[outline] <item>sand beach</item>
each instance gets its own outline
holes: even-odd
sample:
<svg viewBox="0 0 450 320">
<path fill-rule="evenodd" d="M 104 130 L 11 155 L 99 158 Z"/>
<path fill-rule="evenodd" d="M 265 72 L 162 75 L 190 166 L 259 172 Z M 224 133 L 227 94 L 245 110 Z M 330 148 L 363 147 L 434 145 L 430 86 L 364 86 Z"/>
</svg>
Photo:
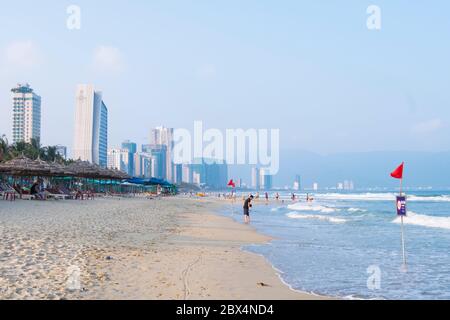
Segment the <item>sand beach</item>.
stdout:
<svg viewBox="0 0 450 320">
<path fill-rule="evenodd" d="M 319 297 L 290 290 L 280 279 L 277 273 L 263 257 L 241 250 L 242 245 L 267 242 L 272 239 L 258 233 L 251 228 L 214 213 L 225 203 L 212 199 L 172 197 L 152 200 L 143 198 L 102 198 L 86 201 L 0 201 L 0 299 L 167 299 L 175 300 L 200 299 L 318 299 Z"/>
</svg>

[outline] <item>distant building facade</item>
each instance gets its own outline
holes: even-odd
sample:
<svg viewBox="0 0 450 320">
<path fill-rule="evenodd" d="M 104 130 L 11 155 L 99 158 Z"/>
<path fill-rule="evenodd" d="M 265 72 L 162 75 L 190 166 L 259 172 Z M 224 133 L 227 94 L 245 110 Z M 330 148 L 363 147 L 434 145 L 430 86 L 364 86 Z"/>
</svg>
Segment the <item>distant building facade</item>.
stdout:
<svg viewBox="0 0 450 320">
<path fill-rule="evenodd" d="M 107 153 L 107 167 L 110 169 L 116 169 L 128 174 L 129 164 L 129 154 L 128 150 L 124 149 L 109 149 Z"/>
<path fill-rule="evenodd" d="M 182 181 L 187 183 L 191 183 L 208 187 L 212 189 L 223 189 L 227 187 L 228 179 L 228 166 L 223 160 L 219 160 L 211 159 L 203 158 L 205 159 L 194 159 L 193 163 L 189 164 L 182 165 L 181 169 L 182 173 Z"/>
<path fill-rule="evenodd" d="M 134 154 L 134 171 L 133 176 L 143 178 L 151 178 L 152 176 L 152 156 L 148 153 L 138 152 Z"/>
<path fill-rule="evenodd" d="M 167 128 L 163 126 L 155 128 L 151 130 L 150 139 L 150 145 L 162 145 L 166 146 L 166 150 L 165 161 L 166 161 L 165 168 L 166 171 L 164 175 L 165 179 L 171 182 L 174 182 L 174 167 L 173 160 L 172 151 L 174 147 L 174 139 L 173 141 L 174 129 L 172 128 Z"/>
<path fill-rule="evenodd" d="M 67 147 L 59 145 L 57 145 L 56 148 L 56 153 L 60 155 L 63 159 L 67 159 Z"/>
<path fill-rule="evenodd" d="M 156 178 L 161 179 L 167 180 L 167 154 L 168 154 L 166 145 L 152 144 L 142 145 L 142 152 L 147 153 L 151 155 L 151 168 L 152 172 L 151 175 Z"/>
<path fill-rule="evenodd" d="M 135 173 L 135 155 L 137 151 L 137 147 L 136 143 L 129 141 L 131 140 L 127 140 L 122 143 L 121 149 L 123 150 L 127 150 L 128 152 L 128 167 L 127 171 L 128 175 L 133 176 Z"/>
<path fill-rule="evenodd" d="M 301 189 L 301 179 L 300 175 L 296 175 L 294 182 L 293 189 L 296 191 L 300 191 Z"/>
<path fill-rule="evenodd" d="M 260 189 L 260 169 L 256 167 L 254 168 L 252 168 L 252 172 L 251 176 L 252 180 L 252 184 L 251 185 L 253 189 L 258 190 Z"/>
<path fill-rule="evenodd" d="M 260 180 L 260 190 L 271 190 L 273 187 L 273 177 L 268 169 L 260 169 L 260 174 L 259 172 Z"/>
<path fill-rule="evenodd" d="M 29 84 L 18 84 L 15 88 L 11 89 L 13 95 L 12 99 L 13 101 L 13 112 L 12 139 L 13 143 L 22 142 L 30 143 L 32 139 L 40 142 L 41 134 L 41 97 L 35 93 Z"/>
<path fill-rule="evenodd" d="M 95 90 L 93 85 L 82 84 L 77 86 L 76 95 L 75 126 L 73 152 L 73 158 L 95 163 L 103 167 L 107 167 L 108 137 L 108 110 L 102 99 L 102 93 Z"/>
</svg>

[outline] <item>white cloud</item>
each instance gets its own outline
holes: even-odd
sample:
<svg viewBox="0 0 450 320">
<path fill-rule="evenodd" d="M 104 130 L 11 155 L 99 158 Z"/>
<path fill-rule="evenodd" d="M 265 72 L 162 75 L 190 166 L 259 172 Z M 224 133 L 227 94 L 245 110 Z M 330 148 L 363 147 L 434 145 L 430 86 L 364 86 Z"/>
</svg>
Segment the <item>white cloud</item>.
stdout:
<svg viewBox="0 0 450 320">
<path fill-rule="evenodd" d="M 413 126 L 412 130 L 414 133 L 423 134 L 435 132 L 443 127 L 443 124 L 441 119 L 433 119 L 431 120 L 425 121 L 417 124 Z"/>
<path fill-rule="evenodd" d="M 41 54 L 37 46 L 31 41 L 16 41 L 11 43 L 6 47 L 5 54 L 5 61 L 8 67 L 13 68 L 24 68 L 22 69 L 32 68 L 38 65 L 42 62 Z"/>
<path fill-rule="evenodd" d="M 100 71 L 111 72 L 121 72 L 124 68 L 124 64 L 121 52 L 119 48 L 108 46 L 98 46 L 94 51 L 93 64 L 95 69 Z"/>
</svg>

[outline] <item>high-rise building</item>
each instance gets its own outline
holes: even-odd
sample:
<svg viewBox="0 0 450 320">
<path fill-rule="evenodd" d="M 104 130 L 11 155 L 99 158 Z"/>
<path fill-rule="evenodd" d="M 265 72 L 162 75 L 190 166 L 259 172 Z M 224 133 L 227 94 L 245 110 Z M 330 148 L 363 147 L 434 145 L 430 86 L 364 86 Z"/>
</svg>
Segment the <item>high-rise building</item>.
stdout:
<svg viewBox="0 0 450 320">
<path fill-rule="evenodd" d="M 252 168 L 252 188 L 256 190 L 259 190 L 260 188 L 260 172 L 259 168 L 255 167 L 256 168 Z"/>
<path fill-rule="evenodd" d="M 67 147 L 59 145 L 57 145 L 56 148 L 56 153 L 60 155 L 63 159 L 67 159 Z"/>
<path fill-rule="evenodd" d="M 108 111 L 106 106 L 102 99 L 102 93 L 94 90 L 94 85 L 81 84 L 77 86 L 76 98 L 75 124 L 73 154 L 73 158 L 91 162 L 98 164 L 103 167 L 107 167 L 108 132 Z"/>
<path fill-rule="evenodd" d="M 115 169 L 119 170 L 128 174 L 129 166 L 129 154 L 128 150 L 124 149 L 109 149 L 107 153 L 107 167 L 110 169 Z"/>
<path fill-rule="evenodd" d="M 29 84 L 18 84 L 15 88 L 11 89 L 13 102 L 13 126 L 12 139 L 13 143 L 22 142 L 30 143 L 32 139 L 36 140 L 39 144 L 41 136 L 41 97 L 34 93 L 33 89 L 31 88 Z"/>
<path fill-rule="evenodd" d="M 301 189 L 301 179 L 300 175 L 296 175 L 294 183 L 293 188 L 295 191 L 300 191 Z"/>
<path fill-rule="evenodd" d="M 226 188 L 228 181 L 228 166 L 223 160 L 219 160 L 203 158 L 195 159 L 192 164 L 186 164 L 182 165 L 182 181 L 188 183 L 193 183 L 199 185 L 204 185 L 212 189 L 221 189 Z"/>
<path fill-rule="evenodd" d="M 192 183 L 193 178 L 192 176 L 192 172 L 191 168 L 189 164 L 183 164 L 182 167 L 182 181 L 185 183 Z"/>
<path fill-rule="evenodd" d="M 173 182 L 173 174 L 174 168 L 172 156 L 172 152 L 174 145 L 173 136 L 174 132 L 174 128 L 168 128 L 162 126 L 152 129 L 150 137 L 150 144 L 155 145 L 162 145 L 166 146 L 166 154 L 165 159 L 166 163 L 165 168 L 166 171 L 165 176 L 167 180 Z"/>
<path fill-rule="evenodd" d="M 125 140 L 122 144 L 122 149 L 126 149 L 127 150 L 131 153 L 133 154 L 137 152 L 137 144 L 129 140 Z"/>
<path fill-rule="evenodd" d="M 260 185 L 259 189 L 264 190 L 271 190 L 273 186 L 272 185 L 272 175 L 271 175 L 269 170 L 267 169 L 260 169 L 259 175 L 260 177 Z"/>
<path fill-rule="evenodd" d="M 183 181 L 183 165 L 181 164 L 175 164 L 174 167 L 174 173 L 173 182 L 177 184 L 181 184 Z"/>
<path fill-rule="evenodd" d="M 137 151 L 137 147 L 136 143 L 129 141 L 131 140 L 127 140 L 122 143 L 122 149 L 124 150 L 128 150 L 128 156 L 129 158 L 128 163 L 129 165 L 127 173 L 131 176 L 133 176 L 135 172 L 135 155 Z"/>
<path fill-rule="evenodd" d="M 151 166 L 152 160 L 151 154 L 148 153 L 138 152 L 134 154 L 134 171 L 133 176 L 137 177 L 146 178 L 150 178 L 152 175 L 152 170 Z"/>
<path fill-rule="evenodd" d="M 318 191 L 319 187 L 318 183 L 313 183 L 313 189 L 314 191 Z"/>
<path fill-rule="evenodd" d="M 142 151 L 151 155 L 151 161 L 152 177 L 160 179 L 167 179 L 167 172 L 166 167 L 167 163 L 166 159 L 167 155 L 167 145 L 152 144 L 147 145 L 142 145 Z"/>
<path fill-rule="evenodd" d="M 201 185 L 202 181 L 201 183 L 201 173 L 194 171 L 193 174 L 193 178 L 192 183 L 196 185 Z"/>
</svg>

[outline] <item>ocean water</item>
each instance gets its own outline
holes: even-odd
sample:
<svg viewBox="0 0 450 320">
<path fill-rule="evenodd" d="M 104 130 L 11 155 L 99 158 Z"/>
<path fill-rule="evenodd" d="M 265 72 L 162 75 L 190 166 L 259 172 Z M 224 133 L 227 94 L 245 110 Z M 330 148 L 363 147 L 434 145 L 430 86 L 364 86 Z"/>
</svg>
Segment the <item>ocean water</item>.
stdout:
<svg viewBox="0 0 450 320">
<path fill-rule="evenodd" d="M 450 192 L 409 192 L 407 201 L 408 216 L 404 218 L 404 223 L 407 263 L 407 270 L 402 269 L 401 235 L 400 220 L 396 217 L 395 196 L 394 192 L 374 193 L 316 193 L 314 203 L 310 204 L 305 203 L 306 194 L 299 194 L 301 201 L 293 204 L 287 194 L 282 196 L 284 202 L 272 200 L 268 205 L 262 199 L 255 203 L 251 213 L 253 226 L 259 231 L 275 238 L 270 244 L 247 246 L 243 249 L 265 256 L 280 273 L 282 279 L 294 289 L 329 296 L 353 299 L 450 299 Z M 237 220 L 242 221 L 240 205 L 235 205 L 234 213 L 230 205 L 222 213 L 231 216 Z"/>
</svg>

